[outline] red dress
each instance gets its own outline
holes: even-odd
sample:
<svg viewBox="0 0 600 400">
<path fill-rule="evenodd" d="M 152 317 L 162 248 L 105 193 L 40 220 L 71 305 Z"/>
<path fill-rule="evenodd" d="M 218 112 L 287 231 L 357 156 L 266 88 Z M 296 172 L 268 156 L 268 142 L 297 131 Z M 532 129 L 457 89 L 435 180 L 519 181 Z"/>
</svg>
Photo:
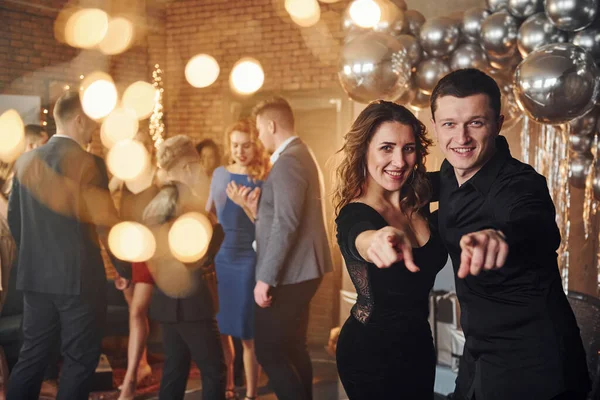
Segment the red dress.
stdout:
<svg viewBox="0 0 600 400">
<path fill-rule="evenodd" d="M 132 262 L 132 283 L 144 283 L 154 285 L 154 280 L 150 272 L 146 263 L 144 262 Z"/>
</svg>

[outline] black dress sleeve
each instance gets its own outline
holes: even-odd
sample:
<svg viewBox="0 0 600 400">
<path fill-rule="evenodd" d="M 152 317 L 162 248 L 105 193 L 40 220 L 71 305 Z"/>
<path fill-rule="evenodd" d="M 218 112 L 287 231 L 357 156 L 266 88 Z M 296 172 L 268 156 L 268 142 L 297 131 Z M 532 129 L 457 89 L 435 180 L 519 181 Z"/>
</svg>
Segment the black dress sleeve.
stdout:
<svg viewBox="0 0 600 400">
<path fill-rule="evenodd" d="M 351 203 L 342 208 L 336 220 L 337 230 L 337 242 L 344 257 L 351 258 L 357 261 L 365 261 L 360 255 L 356 247 L 356 238 L 363 232 L 370 230 L 377 230 L 386 225 L 384 221 L 379 221 L 382 219 L 377 212 L 367 205 L 359 203 Z"/>
</svg>

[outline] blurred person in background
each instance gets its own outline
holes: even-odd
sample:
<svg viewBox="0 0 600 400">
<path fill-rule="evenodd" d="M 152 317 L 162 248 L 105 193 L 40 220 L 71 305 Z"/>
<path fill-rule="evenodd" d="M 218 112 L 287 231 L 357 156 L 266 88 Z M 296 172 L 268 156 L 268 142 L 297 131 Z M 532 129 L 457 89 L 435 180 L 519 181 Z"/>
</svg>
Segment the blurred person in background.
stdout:
<svg viewBox="0 0 600 400">
<path fill-rule="evenodd" d="M 196 149 L 200 157 L 202 166 L 207 176 L 211 178 L 216 168 L 221 165 L 221 156 L 218 145 L 214 141 L 210 139 L 204 139 L 196 145 Z"/>
<path fill-rule="evenodd" d="M 203 400 L 225 400 L 226 382 L 226 370 L 216 315 L 218 306 L 216 276 L 213 262 L 224 236 L 222 228 L 213 220 L 213 233 L 204 256 L 196 262 L 183 263 L 173 256 L 168 243 L 169 229 L 178 217 L 191 211 L 204 214 L 209 192 L 209 181 L 200 162 L 200 157 L 189 138 L 179 134 L 164 141 L 157 150 L 157 161 L 160 169 L 164 171 L 168 183 L 163 186 L 160 191 L 144 210 L 143 222 L 154 231 L 157 244 L 155 256 L 146 263 L 150 274 L 155 283 L 150 302 L 150 317 L 161 325 L 165 359 L 159 394 L 160 400 L 182 400 L 184 396 L 192 359 L 201 371 Z"/>
<path fill-rule="evenodd" d="M 7 399 L 37 399 L 51 349 L 60 334 L 61 352 L 64 360 L 57 399 L 88 399 L 91 381 L 100 356 L 102 335 L 106 314 L 106 275 L 99 244 L 100 239 L 107 246 L 108 231 L 119 219 L 108 189 L 108 178 L 103 160 L 86 152 L 85 148 L 90 142 L 97 123 L 84 114 L 78 92 L 66 92 L 57 100 L 54 112 L 58 132 L 47 144 L 22 155 L 15 164 L 15 175 L 8 205 L 8 224 L 18 249 L 17 289 L 23 291 L 24 300 L 23 323 L 23 342 L 18 361 L 13 369 L 8 386 Z M 112 257 L 113 265 L 125 279 L 131 278 L 130 265 Z"/>
<path fill-rule="evenodd" d="M 129 307 L 129 337 L 127 370 L 123 382 L 120 387 L 121 393 L 119 399 L 133 399 L 137 385 L 153 373 L 147 359 L 146 341 L 149 333 L 148 312 L 154 282 L 145 263 L 133 263 L 132 265 L 132 274 L 131 285 L 123 290 L 124 295 Z M 144 144 L 148 153 L 151 157 L 151 169 L 134 181 L 125 183 L 116 177 L 112 178 L 109 186 L 112 192 L 120 194 L 119 205 L 119 212 L 122 220 L 143 223 L 143 213 L 145 208 L 158 193 L 159 189 L 156 184 L 156 176 L 157 170 L 154 149 L 154 144 L 149 134 L 141 131 L 133 138 Z M 122 278 L 118 277 L 115 281 L 115 285 L 119 288 L 123 286 Z"/>
</svg>

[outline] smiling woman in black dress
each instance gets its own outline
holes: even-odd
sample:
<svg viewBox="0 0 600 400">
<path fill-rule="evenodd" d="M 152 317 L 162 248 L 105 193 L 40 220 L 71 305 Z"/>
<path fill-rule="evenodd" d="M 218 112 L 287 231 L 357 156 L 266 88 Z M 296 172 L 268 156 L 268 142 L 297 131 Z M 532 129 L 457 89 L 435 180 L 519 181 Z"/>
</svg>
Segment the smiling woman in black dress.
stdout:
<svg viewBox="0 0 600 400">
<path fill-rule="evenodd" d="M 446 264 L 447 253 L 435 229 L 429 222 L 429 204 L 431 188 L 426 176 L 424 163 L 430 141 L 426 136 L 425 126 L 407 109 L 391 102 L 378 101 L 370 104 L 358 117 L 346 136 L 343 150 L 344 159 L 338 169 L 338 186 L 335 193 L 337 234 L 338 243 L 358 295 L 357 302 L 342 329 L 337 346 L 337 362 L 340 378 L 350 400 L 363 399 L 407 399 L 424 400 L 433 398 L 436 359 L 432 337 L 428 321 L 428 296 L 438 271 Z M 389 268 L 379 268 L 394 262 Z"/>
</svg>

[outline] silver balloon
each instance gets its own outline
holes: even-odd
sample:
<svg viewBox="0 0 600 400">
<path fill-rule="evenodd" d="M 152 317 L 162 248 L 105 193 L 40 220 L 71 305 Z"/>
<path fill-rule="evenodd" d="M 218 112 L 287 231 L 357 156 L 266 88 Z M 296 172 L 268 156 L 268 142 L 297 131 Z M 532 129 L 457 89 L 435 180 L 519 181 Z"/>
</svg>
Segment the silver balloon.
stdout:
<svg viewBox="0 0 600 400">
<path fill-rule="evenodd" d="M 520 107 L 533 119 L 539 122 L 550 124 L 561 124 L 583 115 L 593 107 L 600 93 L 600 72 L 590 54 L 583 49 L 570 43 L 547 45 L 531 53 L 519 65 L 516 70 L 514 79 L 516 97 Z"/>
<path fill-rule="evenodd" d="M 412 35 L 419 38 L 421 27 L 425 22 L 425 18 L 419 11 L 410 9 L 412 10 L 408 10 L 404 13 L 405 19 L 405 25 L 404 32 Z"/>
<path fill-rule="evenodd" d="M 569 183 L 574 187 L 582 189 L 586 187 L 586 181 L 587 177 L 590 172 L 593 161 L 593 157 L 588 153 L 573 153 L 570 160 L 569 165 Z"/>
<path fill-rule="evenodd" d="M 460 45 L 453 53 L 450 60 L 450 67 L 453 71 L 466 68 L 476 68 L 485 71 L 489 66 L 487 55 L 483 49 L 477 44 L 465 43 L 467 44 Z"/>
<path fill-rule="evenodd" d="M 538 12 L 543 11 L 543 0 L 508 0 L 508 10 L 511 14 L 517 18 L 523 19 L 528 17 Z"/>
<path fill-rule="evenodd" d="M 508 6 L 508 0 L 486 0 L 488 10 L 489 10 L 493 13 L 501 10 L 502 9 L 506 9 Z"/>
<path fill-rule="evenodd" d="M 595 199 L 600 201 L 600 164 L 596 163 L 594 167 L 594 178 L 592 182 L 593 193 L 595 198 Z"/>
<path fill-rule="evenodd" d="M 548 44 L 555 43 L 562 43 L 567 41 L 567 36 L 566 32 L 561 31 L 553 25 L 544 12 L 540 12 L 531 16 L 523 22 L 519 29 L 517 43 L 519 51 L 523 57 L 525 57 L 534 50 Z"/>
<path fill-rule="evenodd" d="M 545 11 L 548 17 L 559 29 L 572 32 L 578 31 L 583 29 L 590 25 L 595 19 L 598 12 L 598 0 L 545 0 Z"/>
<path fill-rule="evenodd" d="M 373 0 L 378 5 L 381 12 L 381 16 L 379 22 L 371 28 L 364 28 L 357 25 L 350 15 L 350 6 L 352 3 L 346 8 L 342 18 L 342 28 L 346 38 L 346 42 L 351 40 L 358 35 L 367 32 L 372 31 L 398 35 L 402 33 L 404 25 L 404 13 L 393 3 L 387 0 Z"/>
<path fill-rule="evenodd" d="M 405 1 L 403 0 L 389 0 L 393 3 L 401 10 L 403 11 L 407 11 L 407 5 Z"/>
<path fill-rule="evenodd" d="M 500 84 L 505 82 L 512 83 L 514 75 L 514 72 L 500 69 L 489 68 L 487 72 L 498 84 L 500 87 Z"/>
<path fill-rule="evenodd" d="M 590 52 L 592 56 L 595 60 L 597 64 L 600 64 L 600 20 L 599 22 L 583 30 L 576 33 L 571 39 L 572 43 L 581 47 L 585 49 Z"/>
<path fill-rule="evenodd" d="M 486 9 L 479 7 L 467 9 L 464 13 L 463 19 L 461 27 L 461 31 L 464 37 L 468 42 L 473 43 L 478 43 L 480 39 L 481 25 L 484 19 L 489 16 L 489 12 Z"/>
<path fill-rule="evenodd" d="M 592 146 L 593 138 L 589 136 L 576 135 L 572 134 L 569 137 L 569 148 L 573 151 L 577 153 L 586 153 L 590 152 Z"/>
<path fill-rule="evenodd" d="M 407 34 L 403 34 L 396 37 L 401 44 L 406 48 L 409 59 L 410 58 L 412 66 L 415 67 L 418 65 L 422 58 L 423 52 L 421 46 L 419 42 L 416 38 L 412 36 Z"/>
<path fill-rule="evenodd" d="M 342 49 L 338 74 L 341 85 L 350 98 L 362 103 L 367 103 L 375 99 L 396 100 L 407 90 L 407 85 L 411 77 L 411 64 L 406 50 L 398 40 L 392 36 L 377 32 L 367 32 L 357 36 L 344 45 Z"/>
<path fill-rule="evenodd" d="M 417 89 L 415 96 L 409 105 L 409 107 L 415 111 L 419 111 L 428 108 L 430 105 L 430 94 L 429 94 Z"/>
<path fill-rule="evenodd" d="M 430 58 L 420 63 L 417 68 L 415 78 L 415 82 L 418 88 L 427 94 L 431 94 L 431 93 L 438 81 L 450 72 L 451 72 L 449 65 L 443 60 L 439 58 Z"/>
<path fill-rule="evenodd" d="M 488 55 L 497 58 L 505 57 L 512 54 L 516 50 L 518 31 L 518 25 L 517 20 L 506 11 L 504 10 L 490 15 L 483 21 L 481 29 L 481 42 Z"/>
<path fill-rule="evenodd" d="M 438 57 L 448 55 L 457 47 L 459 39 L 460 33 L 459 29 L 456 23 L 453 19 L 446 17 L 437 17 L 426 21 L 424 25 L 421 28 L 420 37 L 420 41 L 423 48 L 430 56 Z"/>
<path fill-rule="evenodd" d="M 418 90 L 412 79 L 411 79 L 407 85 L 407 89 L 405 91 L 399 98 L 395 100 L 395 103 L 402 105 L 407 105 L 411 103 L 415 97 L 416 93 Z"/>
<path fill-rule="evenodd" d="M 502 71 L 498 70 L 493 71 L 501 71 L 498 73 L 494 73 L 490 70 L 490 75 L 494 78 L 501 92 L 501 113 L 504 117 L 503 129 L 509 129 L 515 126 L 522 118 L 523 113 L 518 106 L 515 99 L 512 80 L 509 76 Z"/>
<path fill-rule="evenodd" d="M 505 70 L 512 72 L 516 67 L 522 60 L 519 52 L 517 50 L 506 56 L 500 57 L 488 56 L 489 64 L 492 68 Z"/>
<path fill-rule="evenodd" d="M 589 136 L 593 134 L 597 129 L 597 125 L 600 121 L 599 117 L 600 115 L 600 107 L 596 106 L 586 113 L 586 114 L 574 119 L 569 122 L 572 134 L 580 136 Z"/>
</svg>

